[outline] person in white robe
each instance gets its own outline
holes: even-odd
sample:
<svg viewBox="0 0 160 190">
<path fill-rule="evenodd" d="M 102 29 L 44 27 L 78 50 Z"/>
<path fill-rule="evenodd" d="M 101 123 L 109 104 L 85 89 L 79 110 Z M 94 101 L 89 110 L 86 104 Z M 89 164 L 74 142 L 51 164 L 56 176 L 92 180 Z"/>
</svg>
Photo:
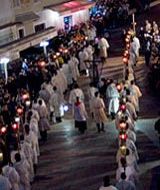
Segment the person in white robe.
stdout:
<svg viewBox="0 0 160 190">
<path fill-rule="evenodd" d="M 27 152 L 24 151 L 28 158 L 28 159 L 32 159 L 32 161 L 35 173 L 36 173 L 36 169 L 38 164 L 38 156 L 39 152 L 37 152 L 37 148 L 38 144 L 36 136 L 34 133 L 35 132 L 30 131 L 29 125 L 27 124 L 25 124 L 24 128 L 25 128 L 24 147 L 25 145 L 28 149 L 26 150 Z M 32 152 L 30 153 L 30 149 Z M 28 154 L 32 154 L 30 155 Z M 29 143 L 31 144 L 28 144 Z M 30 148 L 31 146 L 31 149 Z"/>
<path fill-rule="evenodd" d="M 135 144 L 131 139 L 127 138 L 126 143 L 126 147 L 132 151 L 132 152 L 135 156 L 136 160 L 139 160 L 139 158 L 136 146 L 135 145 Z"/>
<path fill-rule="evenodd" d="M 106 94 L 109 101 L 108 112 L 108 114 L 112 116 L 112 119 L 114 119 L 119 108 L 119 94 L 117 90 L 116 86 L 111 79 L 111 82 L 109 86 L 107 88 Z"/>
<path fill-rule="evenodd" d="M 3 176 L 2 173 L 2 169 L 0 166 L 0 189 L 3 190 L 11 190 L 11 186 L 12 187 L 10 182 L 7 177 Z"/>
<path fill-rule="evenodd" d="M 48 111 L 45 105 L 44 106 L 42 100 L 38 100 L 38 104 L 39 104 L 38 108 L 38 112 L 40 117 L 39 124 L 40 136 L 41 134 L 42 141 L 47 141 L 47 131 L 50 130 L 50 126 L 48 118 Z"/>
<path fill-rule="evenodd" d="M 139 104 L 135 95 L 131 93 L 132 92 L 128 89 L 126 90 L 127 94 L 126 92 L 127 98 L 131 103 L 134 107 L 137 113 L 138 111 L 139 113 Z"/>
<path fill-rule="evenodd" d="M 85 50 L 86 49 L 84 49 L 80 51 L 79 54 L 80 66 L 80 70 L 81 74 L 86 75 L 87 73 L 86 69 L 87 71 L 87 62 L 85 61 L 88 61 L 88 57 L 89 59 L 88 54 Z"/>
<path fill-rule="evenodd" d="M 65 74 L 67 81 L 67 85 L 70 86 L 71 85 L 73 81 L 72 80 L 72 75 L 70 71 L 69 64 L 70 63 L 66 64 L 68 63 L 64 63 L 62 67 L 63 73 Z"/>
<path fill-rule="evenodd" d="M 128 99 L 127 97 L 126 100 L 126 108 L 129 112 L 133 119 L 136 120 L 137 118 L 137 116 L 136 111 L 134 106 Z"/>
<path fill-rule="evenodd" d="M 145 30 L 147 33 L 150 33 L 152 29 L 151 24 L 147 19 L 145 22 L 146 23 Z"/>
<path fill-rule="evenodd" d="M 110 180 L 110 178 L 107 174 L 105 177 L 104 175 L 103 181 L 103 185 L 98 189 L 101 190 L 118 190 L 115 186 L 111 185 Z"/>
<path fill-rule="evenodd" d="M 11 185 L 12 189 L 13 190 L 21 190 L 19 189 L 20 181 L 20 177 L 16 170 L 14 170 L 16 169 L 8 165 L 6 167 L 5 165 L 2 169 L 2 170 L 4 177 L 8 178 L 9 181 Z"/>
<path fill-rule="evenodd" d="M 75 127 L 79 129 L 79 131 L 83 134 L 87 128 L 87 123 L 86 121 L 88 116 L 87 115 L 87 114 L 84 103 L 78 98 L 80 97 L 76 97 L 76 102 L 74 104 L 74 113 Z"/>
<path fill-rule="evenodd" d="M 98 47 L 100 51 L 100 58 L 101 58 L 105 61 L 108 56 L 108 53 L 107 52 L 109 48 L 110 47 L 108 42 L 107 39 L 106 39 L 102 36 L 100 40 L 99 39 Z"/>
<path fill-rule="evenodd" d="M 139 58 L 139 52 L 140 46 L 140 42 L 138 38 L 139 37 L 134 36 L 133 39 L 133 43 L 135 44 L 134 48 L 135 46 L 135 51 L 137 59 Z"/>
<path fill-rule="evenodd" d="M 79 73 L 78 67 L 79 63 L 79 61 L 76 57 L 74 52 L 73 55 L 68 63 L 69 65 L 69 70 L 72 76 L 73 81 L 76 82 L 80 74 Z"/>
<path fill-rule="evenodd" d="M 142 96 L 142 94 L 139 87 L 136 85 L 134 81 L 131 81 L 131 86 L 130 84 L 129 89 L 132 95 L 134 95 L 136 103 L 137 103 L 137 111 L 139 111 L 139 98 L 143 97 Z"/>
<path fill-rule="evenodd" d="M 28 163 L 24 160 L 21 160 L 21 157 L 19 153 L 16 153 L 15 158 L 16 162 L 13 165 L 20 177 L 20 190 L 31 190 L 30 182 L 29 177 L 29 169 L 28 171 L 29 164 L 26 164 Z"/>
<path fill-rule="evenodd" d="M 117 182 L 116 185 L 117 189 L 120 190 L 136 190 L 135 184 L 131 181 L 127 180 L 126 179 L 126 174 L 123 172 L 121 175 L 121 181 Z"/>
<path fill-rule="evenodd" d="M 84 95 L 83 91 L 79 88 L 78 84 L 76 84 L 75 83 L 74 88 L 70 93 L 69 98 L 69 104 L 73 105 L 72 106 L 72 113 L 74 116 L 74 109 L 73 111 L 74 104 L 76 101 L 76 97 L 77 97 L 81 98 L 79 99 L 84 102 Z"/>
<path fill-rule="evenodd" d="M 53 88 L 53 92 L 50 99 L 50 105 L 53 107 L 54 111 L 54 116 L 56 117 L 56 121 L 59 122 L 63 121 L 62 120 L 63 115 L 64 117 L 63 104 L 64 106 L 64 101 L 61 97 L 57 91 L 57 87 L 55 85 Z"/>
<path fill-rule="evenodd" d="M 92 103 L 95 97 L 95 92 L 98 92 L 98 88 L 94 87 L 93 81 L 92 83 L 91 81 L 90 86 L 88 90 L 88 91 L 89 105 L 90 111 L 93 115 L 93 113 L 92 110 L 93 112 L 92 107 Z"/>
<path fill-rule="evenodd" d="M 93 116 L 97 126 L 98 132 L 99 134 L 102 130 L 102 132 L 105 132 L 104 127 L 104 123 L 109 120 L 107 118 L 107 117 L 105 113 L 105 106 L 104 102 L 102 98 L 100 98 L 100 96 L 99 92 L 95 92 L 95 98 L 93 99 L 91 107 L 92 107 Z"/>
</svg>

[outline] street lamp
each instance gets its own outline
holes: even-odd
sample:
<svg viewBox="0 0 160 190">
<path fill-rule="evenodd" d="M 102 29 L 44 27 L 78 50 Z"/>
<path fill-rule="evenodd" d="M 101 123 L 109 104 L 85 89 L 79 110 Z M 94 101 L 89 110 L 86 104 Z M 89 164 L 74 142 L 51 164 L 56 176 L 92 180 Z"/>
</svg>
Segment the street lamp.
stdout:
<svg viewBox="0 0 160 190">
<path fill-rule="evenodd" d="M 6 82 L 7 84 L 8 75 L 7 64 L 9 63 L 10 59 L 6 57 L 4 57 L 0 59 L 0 65 L 1 63 L 4 67 L 4 70 Z"/>
<path fill-rule="evenodd" d="M 49 44 L 49 42 L 47 41 L 43 41 L 40 43 L 40 47 L 43 47 L 44 53 L 46 56 L 47 54 L 47 48 L 46 48 Z"/>
</svg>

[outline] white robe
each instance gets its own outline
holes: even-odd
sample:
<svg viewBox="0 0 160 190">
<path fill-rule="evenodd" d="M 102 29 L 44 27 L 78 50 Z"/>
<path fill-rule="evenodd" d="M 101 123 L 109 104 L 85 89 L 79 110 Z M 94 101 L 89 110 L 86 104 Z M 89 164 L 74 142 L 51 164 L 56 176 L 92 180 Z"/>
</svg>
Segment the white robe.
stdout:
<svg viewBox="0 0 160 190">
<path fill-rule="evenodd" d="M 75 89 L 73 89 L 70 93 L 69 99 L 69 103 L 73 105 L 76 101 L 76 97 L 77 97 L 81 98 L 79 99 L 84 102 L 84 95 L 83 91 L 79 88 Z"/>
<path fill-rule="evenodd" d="M 84 51 L 79 52 L 80 66 L 80 71 L 86 70 L 87 68 L 87 62 L 84 62 L 88 60 L 88 53 L 87 52 L 83 50 Z"/>
<path fill-rule="evenodd" d="M 76 57 L 72 57 L 68 63 L 69 67 L 69 70 L 71 74 L 73 79 L 74 79 L 76 82 L 79 76 L 79 72 L 78 68 L 79 62 L 77 58 Z"/>
<path fill-rule="evenodd" d="M 132 181 L 128 181 L 124 180 L 122 181 L 117 183 L 116 186 L 118 190 L 136 190 L 136 188 L 133 182 Z"/>
<path fill-rule="evenodd" d="M 99 41 L 98 46 L 98 47 L 100 50 L 100 57 L 108 58 L 106 57 L 108 57 L 107 50 L 109 48 L 109 44 L 107 40 L 106 39 L 102 37 Z"/>
<path fill-rule="evenodd" d="M 94 115 L 94 119 L 96 123 L 106 122 L 108 120 L 106 115 L 105 112 L 104 108 L 105 110 L 105 105 L 103 99 L 99 97 L 95 97 L 92 102 L 92 106 L 91 104 L 93 115 Z"/>
<path fill-rule="evenodd" d="M 64 114 L 64 112 L 62 112 L 62 108 L 64 104 L 64 100 L 62 99 L 61 98 L 61 97 L 58 92 L 53 92 L 51 96 L 50 103 L 51 107 L 52 106 L 54 110 L 55 117 L 62 117 Z"/>
<path fill-rule="evenodd" d="M 73 81 L 72 80 L 72 75 L 70 71 L 69 64 L 63 64 L 62 69 L 64 74 L 65 74 L 67 81 L 67 85 L 71 85 Z"/>
<path fill-rule="evenodd" d="M 30 142 L 24 141 L 25 142 L 21 143 L 21 148 L 24 153 L 26 158 L 29 165 L 29 177 L 31 182 L 33 182 L 34 178 L 34 174 L 33 163 L 33 152 Z"/>
<path fill-rule="evenodd" d="M 133 119 L 136 120 L 137 116 L 135 108 L 132 103 L 128 102 L 126 104 L 126 108 L 129 112 Z"/>
<path fill-rule="evenodd" d="M 0 190 L 11 190 L 11 185 L 8 179 L 5 177 L 1 175 L 0 176 Z"/>
<path fill-rule="evenodd" d="M 98 89 L 94 87 L 89 87 L 88 91 L 89 105 L 90 110 L 92 113 L 92 101 L 94 100 L 95 96 L 95 92 L 98 92 Z"/>
<path fill-rule="evenodd" d="M 38 156 L 40 153 L 39 152 L 39 148 L 37 150 L 37 146 L 38 148 L 39 146 L 37 138 L 35 134 L 33 133 L 35 132 L 30 131 L 28 136 L 27 134 L 25 137 L 25 141 L 26 141 L 30 142 L 31 146 L 33 153 L 32 151 L 33 157 L 33 164 L 38 164 Z"/>
<path fill-rule="evenodd" d="M 118 182 L 122 181 L 121 177 L 121 173 L 125 172 L 126 176 L 126 180 L 130 180 L 128 179 L 132 176 L 134 176 L 136 179 L 137 175 L 135 168 L 132 166 L 126 166 L 124 171 L 124 167 L 119 167 L 116 172 L 116 179 Z"/>
<path fill-rule="evenodd" d="M 26 161 L 22 161 L 22 160 L 19 162 L 14 163 L 14 167 L 19 175 L 20 177 L 20 190 L 31 190 L 30 182 L 29 177 L 29 166 Z"/>
<path fill-rule="evenodd" d="M 5 166 L 2 168 L 3 174 L 6 178 L 7 177 L 12 187 L 12 190 L 21 190 L 19 189 L 20 181 L 20 177 L 16 170 L 15 169 L 15 168 L 9 166 Z"/>
<path fill-rule="evenodd" d="M 116 88 L 115 84 L 111 83 L 113 84 L 110 84 L 107 88 L 107 96 L 109 99 L 109 104 L 108 111 L 109 115 L 112 113 L 117 113 L 117 112 L 119 108 L 119 94 Z"/>
</svg>

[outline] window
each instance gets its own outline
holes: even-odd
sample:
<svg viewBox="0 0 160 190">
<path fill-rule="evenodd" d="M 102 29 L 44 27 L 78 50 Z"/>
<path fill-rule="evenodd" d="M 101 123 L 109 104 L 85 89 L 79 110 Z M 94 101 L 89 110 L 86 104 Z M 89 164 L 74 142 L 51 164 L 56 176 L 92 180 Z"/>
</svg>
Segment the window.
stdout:
<svg viewBox="0 0 160 190">
<path fill-rule="evenodd" d="M 45 23 L 41 23 L 43 24 L 39 24 L 35 26 L 35 32 L 37 32 L 41 31 L 45 29 Z"/>
<path fill-rule="evenodd" d="M 20 7 L 21 3 L 20 4 L 20 0 L 13 0 L 13 3 L 14 7 Z"/>
<path fill-rule="evenodd" d="M 24 33 L 24 29 L 20 29 L 18 30 L 19 34 L 19 37 L 20 39 L 24 37 L 25 36 Z"/>
</svg>

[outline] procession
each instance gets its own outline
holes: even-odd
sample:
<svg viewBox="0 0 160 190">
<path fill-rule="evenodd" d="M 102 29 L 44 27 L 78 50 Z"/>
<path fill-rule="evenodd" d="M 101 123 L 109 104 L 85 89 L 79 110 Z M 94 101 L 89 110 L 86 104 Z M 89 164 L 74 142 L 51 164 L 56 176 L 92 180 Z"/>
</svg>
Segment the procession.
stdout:
<svg viewBox="0 0 160 190">
<path fill-rule="evenodd" d="M 70 28 L 58 30 L 57 43 L 47 49 L 47 54 L 44 53 L 35 55 L 31 52 L 29 56 L 23 57 L 17 61 L 13 61 L 14 67 L 7 71 L 4 68 L 4 75 L 0 80 L 0 190 L 29 190 L 60 189 L 71 189 L 66 187 L 61 186 L 56 188 L 56 181 L 67 180 L 60 177 L 61 172 L 69 174 L 74 168 L 74 163 L 79 171 L 81 166 L 75 164 L 76 160 L 69 164 L 72 169 L 65 169 L 66 162 L 70 161 L 72 153 L 76 159 L 81 152 L 88 152 L 87 147 L 92 138 L 97 144 L 90 147 L 95 155 L 99 160 L 99 164 L 110 155 L 101 153 L 102 157 L 98 156 L 102 138 L 108 146 L 109 144 L 108 135 L 112 138 L 109 131 L 111 125 L 114 132 L 113 139 L 115 143 L 111 146 L 114 148 L 112 172 L 106 167 L 104 173 L 99 175 L 98 180 L 101 179 L 102 184 L 97 183 L 93 189 L 106 190 L 148 190 L 141 181 L 142 151 L 138 151 L 141 145 L 136 141 L 140 139 L 139 132 L 142 127 L 136 128 L 140 121 L 144 112 L 144 100 L 146 93 L 143 86 L 139 81 L 137 73 L 142 64 L 149 77 L 148 82 L 142 81 L 150 87 L 157 95 L 155 99 L 159 97 L 160 89 L 159 67 L 160 43 L 160 25 L 159 20 L 145 20 L 140 26 L 136 26 L 137 13 L 133 12 L 130 15 L 130 6 L 129 1 L 122 0 L 121 2 L 115 2 L 115 6 L 112 11 L 113 1 L 97 1 L 94 8 L 97 10 L 96 14 L 92 12 L 88 21 L 78 25 L 74 25 Z M 121 26 L 121 34 L 117 37 L 121 44 L 120 50 L 121 54 L 118 59 L 120 67 L 115 67 L 111 55 L 114 54 L 116 43 L 113 39 L 111 31 L 116 30 Z M 156 116 L 156 120 L 152 123 L 155 134 L 159 136 L 160 126 L 158 120 L 160 116 Z M 153 184 L 154 179 L 152 177 L 150 190 L 157 190 L 160 188 L 158 180 Z M 116 75 L 109 73 L 112 66 L 116 68 L 121 69 L 120 74 Z M 87 157 L 81 155 L 79 162 L 85 165 L 90 162 Z M 54 186 L 43 186 L 49 179 L 53 180 Z M 57 158 L 64 153 L 64 171 L 63 169 L 63 162 Z M 96 168 L 93 163 L 90 174 L 96 172 Z M 146 3 L 143 11 L 148 11 L 150 5 Z M 81 178 L 86 172 L 77 174 L 74 177 Z M 78 188 L 78 182 L 76 188 L 71 188 L 79 190 L 84 189 L 90 189 L 84 187 Z M 155 136 L 154 139 L 159 142 L 159 137 Z M 42 174 L 50 170 L 51 174 Z M 67 145 L 71 146 L 71 150 L 66 148 Z M 51 165 L 51 169 L 45 169 Z M 157 104 L 157 110 L 160 110 Z M 131 23 L 128 22 L 130 17 Z M 52 173 L 56 172 L 52 177 Z"/>
</svg>

